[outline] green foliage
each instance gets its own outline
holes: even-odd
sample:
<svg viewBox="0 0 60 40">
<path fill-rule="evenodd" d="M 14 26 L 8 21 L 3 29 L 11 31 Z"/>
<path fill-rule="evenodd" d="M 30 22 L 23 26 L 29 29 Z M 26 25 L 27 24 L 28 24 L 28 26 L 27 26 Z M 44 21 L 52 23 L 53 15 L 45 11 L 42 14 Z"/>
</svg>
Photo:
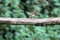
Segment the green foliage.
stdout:
<svg viewBox="0 0 60 40">
<path fill-rule="evenodd" d="M 6 25 L 0 24 L 0 40 L 60 40 L 60 25 L 47 25 L 47 28 L 48 29 L 46 29 L 46 26 L 46 25 L 42 26 L 28 25 Z M 0 17 L 5 17 L 18 18 L 26 18 L 26 16 L 24 12 L 24 6 L 27 6 L 26 10 L 27 9 L 26 13 L 29 15 L 31 14 L 30 9 L 30 0 L 28 0 L 25 2 L 21 2 L 21 0 L 0 0 Z M 33 0 L 33 5 L 32 5 L 34 9 L 34 10 L 37 14 L 37 15 L 33 17 L 35 18 L 43 18 L 56 17 L 60 16 L 60 10 L 59 12 L 60 8 L 60 0 L 51 0 L 45 1 L 47 0 L 41 1 L 37 0 Z M 45 31 L 48 30 L 48 33 L 45 33 L 47 32 Z"/>
</svg>

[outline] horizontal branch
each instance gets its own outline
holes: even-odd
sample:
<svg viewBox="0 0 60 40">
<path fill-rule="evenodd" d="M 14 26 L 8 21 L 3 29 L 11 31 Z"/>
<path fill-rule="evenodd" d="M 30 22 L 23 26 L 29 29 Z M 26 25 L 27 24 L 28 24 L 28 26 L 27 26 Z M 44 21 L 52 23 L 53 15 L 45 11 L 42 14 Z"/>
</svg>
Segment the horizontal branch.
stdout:
<svg viewBox="0 0 60 40">
<path fill-rule="evenodd" d="M 23 18 L 0 18 L 0 24 L 15 24 L 13 25 L 19 24 L 17 25 L 23 24 L 21 25 L 27 24 L 25 25 L 32 24 L 37 24 L 41 25 L 52 24 L 60 24 L 60 17 L 56 17 L 58 18 L 47 18 L 39 19 L 35 19 Z"/>
</svg>

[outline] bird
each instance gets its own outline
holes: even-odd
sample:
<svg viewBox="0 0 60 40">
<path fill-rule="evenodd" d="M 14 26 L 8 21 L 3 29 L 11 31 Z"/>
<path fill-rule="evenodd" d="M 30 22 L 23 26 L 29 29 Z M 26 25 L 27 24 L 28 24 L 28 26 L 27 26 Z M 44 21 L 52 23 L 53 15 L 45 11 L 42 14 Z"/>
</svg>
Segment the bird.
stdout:
<svg viewBox="0 0 60 40">
<path fill-rule="evenodd" d="M 31 19 L 35 18 L 33 17 L 36 16 L 37 13 L 33 11 L 32 11 L 30 15 L 29 16 L 30 20 Z"/>
</svg>

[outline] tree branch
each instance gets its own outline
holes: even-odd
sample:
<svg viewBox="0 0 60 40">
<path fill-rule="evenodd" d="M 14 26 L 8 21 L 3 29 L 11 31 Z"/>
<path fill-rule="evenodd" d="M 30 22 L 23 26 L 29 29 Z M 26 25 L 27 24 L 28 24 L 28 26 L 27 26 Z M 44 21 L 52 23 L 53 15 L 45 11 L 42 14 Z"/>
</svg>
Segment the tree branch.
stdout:
<svg viewBox="0 0 60 40">
<path fill-rule="evenodd" d="M 53 24 L 60 24 L 60 17 L 56 17 L 58 18 L 47 18 L 39 19 L 35 19 L 23 18 L 0 18 L 0 24 L 9 24 L 12 25 L 10 24 L 18 25 L 16 24 L 21 25 L 19 24 L 24 25 L 25 24 L 26 25 L 30 24 L 35 25 L 36 24 L 40 25 Z"/>
</svg>

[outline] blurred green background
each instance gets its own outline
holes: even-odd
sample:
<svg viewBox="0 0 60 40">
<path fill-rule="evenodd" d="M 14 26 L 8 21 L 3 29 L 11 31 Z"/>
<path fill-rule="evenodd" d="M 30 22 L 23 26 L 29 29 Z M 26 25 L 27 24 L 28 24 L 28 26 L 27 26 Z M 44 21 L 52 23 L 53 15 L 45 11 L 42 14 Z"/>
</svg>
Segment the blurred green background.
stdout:
<svg viewBox="0 0 60 40">
<path fill-rule="evenodd" d="M 29 16 L 31 13 L 32 8 L 33 8 L 34 11 L 38 13 L 36 16 L 34 16 L 34 18 L 51 18 L 51 17 L 60 17 L 60 0 L 0 0 L 0 17 L 4 17 L 5 18 L 5 17 L 9 17 L 9 18 L 29 18 Z M 36 25 L 3 25 L 3 24 L 0 24 L 0 40 L 60 40 L 60 25 L 44 25 L 44 26 L 36 26 Z M 31 8 L 31 7 L 33 7 Z"/>
</svg>

